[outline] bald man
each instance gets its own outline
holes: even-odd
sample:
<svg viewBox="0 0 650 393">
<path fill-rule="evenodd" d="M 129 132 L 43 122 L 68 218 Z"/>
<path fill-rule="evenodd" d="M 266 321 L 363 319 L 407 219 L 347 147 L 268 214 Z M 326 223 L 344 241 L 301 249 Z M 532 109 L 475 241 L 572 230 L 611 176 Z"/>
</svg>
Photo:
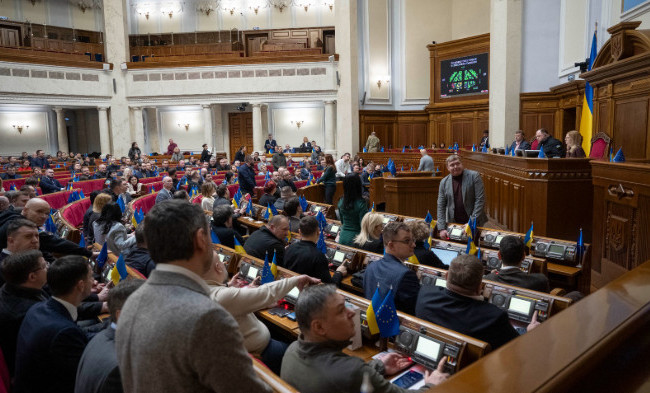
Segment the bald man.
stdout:
<svg viewBox="0 0 650 393">
<path fill-rule="evenodd" d="M 50 253 L 55 253 L 65 255 L 78 255 L 85 256 L 89 258 L 98 255 L 98 253 L 94 253 L 84 248 L 73 242 L 61 238 L 57 235 L 43 230 L 39 232 L 40 250 L 43 254 L 44 258 L 49 262 L 53 262 L 55 258 Z M 47 220 L 50 213 L 50 206 L 48 202 L 39 198 L 33 198 L 28 201 L 22 211 L 21 216 L 34 223 L 39 228 L 43 226 Z M 0 248 L 5 248 L 7 245 L 7 226 L 10 221 L 0 227 Z"/>
<path fill-rule="evenodd" d="M 172 199 L 173 195 L 173 180 L 170 176 L 165 176 L 162 181 L 163 185 L 163 188 L 159 191 L 157 196 L 156 197 L 155 203 L 158 203 L 163 201 Z"/>
<path fill-rule="evenodd" d="M 10 205 L 9 200 L 8 198 L 4 196 L 0 196 L 0 212 L 1 212 L 7 209 Z"/>
<path fill-rule="evenodd" d="M 418 171 L 429 171 L 434 172 L 435 168 L 434 167 L 434 162 L 431 156 L 429 156 L 426 150 L 427 149 L 420 149 L 420 153 L 422 156 L 419 164 Z"/>
<path fill-rule="evenodd" d="M 285 247 L 284 241 L 289 231 L 289 222 L 286 216 L 280 215 L 274 215 L 267 224 L 251 234 L 245 243 L 244 248 L 247 254 L 264 260 L 267 251 L 269 260 L 271 261 L 275 252 L 277 266 L 283 266 L 283 262 Z"/>
</svg>

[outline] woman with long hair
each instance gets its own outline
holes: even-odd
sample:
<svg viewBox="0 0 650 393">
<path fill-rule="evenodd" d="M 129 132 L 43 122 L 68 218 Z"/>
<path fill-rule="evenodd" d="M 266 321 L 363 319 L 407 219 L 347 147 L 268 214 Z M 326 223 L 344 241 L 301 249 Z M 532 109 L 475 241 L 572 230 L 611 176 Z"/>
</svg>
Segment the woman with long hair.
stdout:
<svg viewBox="0 0 650 393">
<path fill-rule="evenodd" d="M 140 183 L 138 177 L 133 175 L 129 175 L 131 176 L 128 176 L 127 186 L 127 190 L 126 192 L 132 196 L 133 196 L 142 192 L 142 183 Z"/>
<path fill-rule="evenodd" d="M 202 209 L 206 211 L 212 211 L 215 198 L 216 189 L 216 185 L 212 182 L 204 182 L 201 188 L 201 193 L 202 197 L 201 204 Z"/>
<path fill-rule="evenodd" d="M 383 240 L 381 239 L 381 235 L 383 228 L 383 215 L 376 213 L 368 213 L 363 218 L 361 222 L 361 232 L 355 237 L 353 246 L 364 250 L 383 255 L 384 251 Z"/>
<path fill-rule="evenodd" d="M 338 202 L 339 215 L 342 223 L 342 227 L 339 236 L 339 244 L 348 245 L 352 246 L 354 238 L 361 232 L 361 221 L 368 211 L 367 202 L 362 196 L 362 189 L 361 180 L 358 174 L 351 173 L 344 177 L 343 184 L 344 195 Z"/>
<path fill-rule="evenodd" d="M 572 130 L 567 133 L 565 137 L 565 142 L 567 146 L 566 154 L 565 158 L 585 158 L 586 156 L 585 152 L 581 146 L 583 138 L 578 131 Z"/>
<path fill-rule="evenodd" d="M 122 212 L 120 206 L 112 202 L 105 205 L 102 209 L 100 217 L 93 224 L 95 238 L 95 242 L 99 244 L 107 243 L 107 248 L 116 255 L 120 255 L 125 250 L 133 246 L 136 242 L 135 236 L 128 236 L 126 227 L 122 223 Z"/>
<path fill-rule="evenodd" d="M 92 207 L 92 212 L 88 220 L 87 227 L 83 227 L 83 234 L 85 239 L 85 243 L 88 245 L 95 243 L 94 230 L 93 223 L 100 217 L 103 207 L 108 203 L 112 201 L 111 195 L 104 193 L 99 193 L 95 198 Z"/>
<path fill-rule="evenodd" d="M 318 179 L 317 183 L 323 183 L 325 186 L 325 192 L 324 199 L 326 204 L 332 204 L 332 199 L 336 189 L 336 170 L 333 158 L 331 154 L 327 154 L 325 157 L 325 169 L 323 173 L 319 179 Z"/>
<path fill-rule="evenodd" d="M 268 205 L 274 205 L 277 199 L 274 195 L 276 191 L 277 187 L 276 183 L 272 180 L 270 180 L 263 186 L 264 194 L 260 198 L 258 204 L 259 204 L 265 207 Z"/>
</svg>

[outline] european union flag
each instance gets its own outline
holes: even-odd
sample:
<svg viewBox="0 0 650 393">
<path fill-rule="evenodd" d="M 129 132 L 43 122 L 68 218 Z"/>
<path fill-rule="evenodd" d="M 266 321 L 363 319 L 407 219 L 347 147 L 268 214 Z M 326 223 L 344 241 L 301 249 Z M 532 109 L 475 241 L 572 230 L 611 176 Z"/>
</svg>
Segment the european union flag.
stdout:
<svg viewBox="0 0 650 393">
<path fill-rule="evenodd" d="M 120 194 L 117 199 L 117 204 L 120 208 L 122 212 L 123 214 L 125 210 L 126 209 L 123 198 L 122 198 Z"/>
<path fill-rule="evenodd" d="M 433 219 L 430 213 L 430 211 L 428 211 L 426 216 L 425 217 L 424 221 L 428 224 L 430 224 Z"/>
<path fill-rule="evenodd" d="M 73 202 L 77 200 L 78 196 L 78 195 L 76 192 L 76 191 L 69 194 L 67 202 L 68 204 Z"/>
<path fill-rule="evenodd" d="M 399 320 L 397 316 L 396 308 L 394 302 L 394 296 L 392 286 L 376 313 L 377 324 L 380 332 L 380 336 L 384 338 L 395 336 L 399 334 Z"/>
<path fill-rule="evenodd" d="M 220 240 L 214 231 L 211 231 L 211 240 L 213 244 L 221 244 Z"/>
<path fill-rule="evenodd" d="M 512 150 L 511 148 L 511 156 L 514 156 L 512 157 L 516 156 L 515 150 L 517 150 L 513 148 Z"/>
<path fill-rule="evenodd" d="M 327 246 L 325 242 L 324 236 L 323 229 L 321 228 L 318 241 L 316 247 L 324 254 L 328 253 L 327 252 Z"/>
<path fill-rule="evenodd" d="M 304 196 L 300 196 L 299 200 L 301 208 L 302 208 L 303 212 L 306 212 L 308 209 L 308 203 L 305 197 Z"/>
<path fill-rule="evenodd" d="M 85 242 L 85 238 L 84 238 L 83 234 L 81 234 L 79 244 L 80 247 L 85 248 L 86 246 Z"/>
<path fill-rule="evenodd" d="M 318 211 L 316 218 L 318 221 L 320 225 L 321 230 L 325 228 L 327 224 L 327 221 L 322 212 L 323 211 Z"/>
<path fill-rule="evenodd" d="M 380 148 L 380 152 L 384 152 L 384 147 L 383 146 Z"/>
<path fill-rule="evenodd" d="M 613 162 L 619 162 L 617 163 L 625 162 L 625 157 L 621 148 L 620 147 L 613 159 Z"/>
<path fill-rule="evenodd" d="M 54 220 L 52 214 L 50 214 L 47 219 L 45 223 L 45 230 L 48 232 L 55 234 L 57 233 L 57 228 L 54 222 Z"/>
<path fill-rule="evenodd" d="M 487 145 L 484 145 L 481 150 L 481 152 L 487 153 L 488 152 L 487 147 Z"/>
<path fill-rule="evenodd" d="M 105 242 L 102 247 L 100 252 L 96 260 L 99 269 L 102 269 L 104 265 L 108 258 L 107 243 Z"/>
<path fill-rule="evenodd" d="M 505 149 L 505 155 L 509 155 L 510 154 L 509 152 L 509 148 L 506 144 Z"/>
<path fill-rule="evenodd" d="M 264 264 L 262 272 L 261 281 L 261 285 L 275 281 L 274 280 L 274 279 L 268 259 L 268 251 L 265 256 Z"/>
<path fill-rule="evenodd" d="M 540 146 L 539 155 L 538 153 L 538 158 L 547 158 L 544 151 L 543 146 Z"/>
<path fill-rule="evenodd" d="M 270 205 L 271 212 L 273 215 L 277 215 L 279 214 L 277 209 L 274 205 Z"/>
</svg>

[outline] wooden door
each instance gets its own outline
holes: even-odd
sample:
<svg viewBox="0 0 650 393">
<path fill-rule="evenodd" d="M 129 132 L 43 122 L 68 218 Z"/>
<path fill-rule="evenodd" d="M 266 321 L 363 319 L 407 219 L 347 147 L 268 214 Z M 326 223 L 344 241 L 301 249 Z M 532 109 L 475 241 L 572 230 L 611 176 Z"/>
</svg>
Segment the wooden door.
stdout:
<svg viewBox="0 0 650 393">
<path fill-rule="evenodd" d="M 229 120 L 230 160 L 233 161 L 235 154 L 241 146 L 246 146 L 248 154 L 253 151 L 253 135 L 252 116 L 252 112 L 236 112 L 234 113 L 229 113 Z"/>
<path fill-rule="evenodd" d="M 262 33 L 258 34 L 246 34 L 246 57 L 252 57 L 253 53 L 261 50 L 261 46 L 262 42 L 268 40 L 268 33 Z"/>
<path fill-rule="evenodd" d="M 0 28 L 0 45 L 5 46 L 13 46 L 15 47 L 20 45 L 20 40 L 19 31 L 15 29 L 5 28 Z"/>
</svg>

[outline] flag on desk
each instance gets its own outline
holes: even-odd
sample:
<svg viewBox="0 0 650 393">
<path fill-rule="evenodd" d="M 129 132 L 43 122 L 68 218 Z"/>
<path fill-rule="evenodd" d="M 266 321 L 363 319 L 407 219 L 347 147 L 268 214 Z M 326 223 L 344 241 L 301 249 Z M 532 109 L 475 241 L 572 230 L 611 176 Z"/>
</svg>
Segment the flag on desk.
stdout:
<svg viewBox="0 0 650 393">
<path fill-rule="evenodd" d="M 411 263 L 412 264 L 418 265 L 420 264 L 418 259 L 415 254 L 414 254 L 409 257 L 408 256 L 407 262 Z"/>
<path fill-rule="evenodd" d="M 315 182 L 313 174 L 310 173 L 310 175 L 308 179 L 307 185 L 311 185 L 310 186 L 315 184 Z"/>
<path fill-rule="evenodd" d="M 131 219 L 132 225 L 136 228 L 141 223 L 144 218 L 144 214 L 142 208 L 138 208 L 140 209 L 135 209 Z"/>
<path fill-rule="evenodd" d="M 476 152 L 476 147 L 474 143 L 472 147 L 472 152 Z"/>
<path fill-rule="evenodd" d="M 545 154 L 543 146 L 540 146 L 538 157 L 539 158 L 547 158 L 547 156 Z"/>
<path fill-rule="evenodd" d="M 151 187 L 150 193 L 153 194 L 155 194 L 156 190 L 155 192 L 155 188 L 156 187 L 152 186 Z"/>
<path fill-rule="evenodd" d="M 484 146 L 483 144 L 483 148 L 482 146 L 481 152 L 486 153 L 488 152 L 487 145 L 486 143 Z"/>
<path fill-rule="evenodd" d="M 585 81 L 585 87 L 582 107 L 580 127 L 580 133 L 583 138 L 582 146 L 584 151 L 589 155 L 590 146 L 590 142 L 592 138 L 593 118 L 593 88 L 589 82 Z M 596 31 L 594 31 L 588 64 L 587 71 L 591 71 L 594 62 L 597 55 L 597 38 Z"/>
<path fill-rule="evenodd" d="M 532 244 L 533 238 L 533 222 L 531 222 L 531 226 L 525 235 L 524 242 L 525 246 L 529 247 L 530 248 Z"/>
<path fill-rule="evenodd" d="M 402 150 L 402 153 L 405 153 L 406 147 L 405 145 Z"/>
<path fill-rule="evenodd" d="M 121 195 L 120 194 L 117 198 L 117 204 L 120 208 L 122 212 L 123 214 L 126 208 L 124 202 L 124 201 Z"/>
<path fill-rule="evenodd" d="M 609 162 L 613 162 L 614 153 L 613 152 L 613 146 L 610 145 L 609 156 Z"/>
<path fill-rule="evenodd" d="M 221 244 L 221 242 L 219 238 L 213 230 L 211 230 L 211 240 L 213 244 Z"/>
<path fill-rule="evenodd" d="M 381 300 L 379 290 L 379 284 L 368 306 L 366 312 L 366 320 L 371 335 L 375 335 L 375 334 L 379 333 L 379 329 L 376 318 L 375 309 L 378 310 L 381 305 Z"/>
<path fill-rule="evenodd" d="M 254 212 L 252 206 L 252 201 L 248 200 L 247 203 L 246 214 L 250 216 L 248 217 L 254 218 Z"/>
<path fill-rule="evenodd" d="M 267 204 L 267 210 L 266 208 L 263 218 L 268 222 L 271 220 L 274 215 L 269 204 Z"/>
<path fill-rule="evenodd" d="M 466 224 L 465 229 L 468 239 L 467 243 L 466 254 L 471 255 L 475 255 L 477 252 L 476 244 L 475 246 L 473 239 L 472 220 L 470 217 L 470 221 Z"/>
<path fill-rule="evenodd" d="M 261 278 L 261 285 L 272 282 L 274 281 L 274 277 L 271 270 L 271 267 L 268 260 L 268 252 L 266 252 Z"/>
<path fill-rule="evenodd" d="M 516 157 L 516 153 L 515 150 L 517 149 L 512 148 L 510 152 L 510 155 L 514 157 L 515 155 Z"/>
<path fill-rule="evenodd" d="M 322 212 L 322 211 L 319 210 L 316 216 L 316 218 L 319 223 L 320 229 L 323 230 L 327 225 L 327 221 Z"/>
<path fill-rule="evenodd" d="M 505 149 L 505 154 L 506 156 L 510 154 L 509 149 L 509 148 L 506 144 Z"/>
<path fill-rule="evenodd" d="M 97 258 L 96 259 L 97 265 L 101 271 L 108 258 L 108 255 L 107 244 L 105 241 L 104 243 Z"/>
<path fill-rule="evenodd" d="M 57 233 L 57 227 L 56 227 L 52 213 L 50 213 L 44 225 L 45 227 L 45 231 L 55 234 Z"/>
<path fill-rule="evenodd" d="M 271 272 L 275 280 L 276 277 L 277 279 L 278 268 L 276 258 L 277 252 L 274 251 L 274 252 L 271 265 Z"/>
<path fill-rule="evenodd" d="M 614 157 L 612 161 L 615 162 L 622 163 L 620 162 L 625 162 L 625 157 L 622 151 L 622 148 L 619 148 L 619 149 Z"/>
<path fill-rule="evenodd" d="M 425 216 L 424 221 L 428 224 L 429 224 L 433 221 L 432 214 L 431 216 L 430 211 L 427 211 L 427 215 Z"/>
<path fill-rule="evenodd" d="M 322 228 L 321 228 L 318 241 L 316 247 L 324 254 L 328 253 L 327 252 L 327 246 L 325 242 L 324 236 L 324 232 Z"/>
<path fill-rule="evenodd" d="M 299 198 L 300 205 L 303 211 L 304 212 L 306 212 L 308 210 L 308 206 L 309 206 L 307 201 L 303 194 Z"/>
<path fill-rule="evenodd" d="M 241 254 L 245 254 L 246 253 L 244 248 L 238 240 L 236 236 L 234 238 L 234 249 L 237 253 Z"/>
<path fill-rule="evenodd" d="M 578 265 L 581 265 L 583 253 L 584 253 L 583 232 L 582 228 L 580 228 L 578 240 L 576 246 L 576 259 L 578 263 Z"/>
<path fill-rule="evenodd" d="M 369 211 L 369 212 L 374 213 L 375 213 L 375 203 L 373 202 L 372 206 Z"/>
<path fill-rule="evenodd" d="M 383 154 L 384 150 L 384 148 L 383 145 L 380 149 L 380 153 L 381 151 Z"/>
<path fill-rule="evenodd" d="M 368 151 L 367 147 L 363 147 L 363 153 L 367 153 Z"/>
<path fill-rule="evenodd" d="M 397 316 L 396 308 L 394 302 L 394 296 L 392 286 L 376 313 L 376 318 L 381 337 L 386 338 L 395 336 L 399 334 L 399 320 Z"/>
<path fill-rule="evenodd" d="M 121 254 L 111 272 L 111 279 L 115 286 L 120 283 L 119 282 L 127 278 L 128 274 L 125 263 L 123 254 Z"/>
<path fill-rule="evenodd" d="M 83 235 L 83 234 L 82 232 L 79 243 L 79 247 L 86 248 L 85 239 Z"/>
</svg>

